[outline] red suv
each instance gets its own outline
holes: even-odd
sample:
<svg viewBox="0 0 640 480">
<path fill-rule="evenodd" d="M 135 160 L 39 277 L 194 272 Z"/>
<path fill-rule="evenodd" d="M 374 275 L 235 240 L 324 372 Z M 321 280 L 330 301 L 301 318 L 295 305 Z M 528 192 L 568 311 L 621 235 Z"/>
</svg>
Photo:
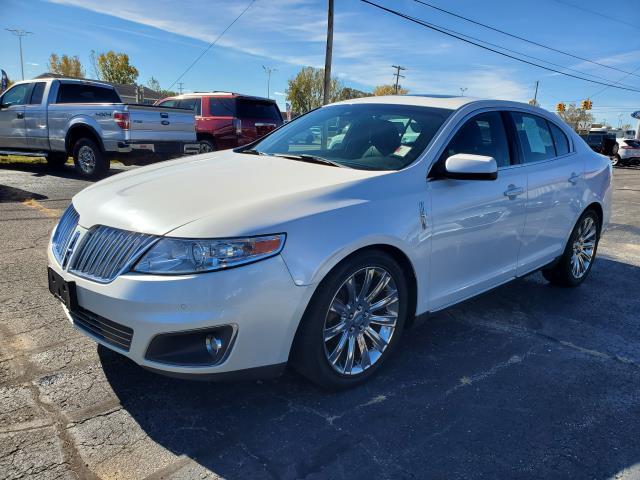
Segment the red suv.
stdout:
<svg viewBox="0 0 640 480">
<path fill-rule="evenodd" d="M 200 144 L 200 153 L 238 147 L 252 142 L 268 133 L 282 124 L 283 120 L 279 108 L 274 100 L 226 92 L 212 92 L 185 94 L 157 101 L 156 105 L 169 107 L 189 109 L 195 111 L 197 139 Z"/>
</svg>

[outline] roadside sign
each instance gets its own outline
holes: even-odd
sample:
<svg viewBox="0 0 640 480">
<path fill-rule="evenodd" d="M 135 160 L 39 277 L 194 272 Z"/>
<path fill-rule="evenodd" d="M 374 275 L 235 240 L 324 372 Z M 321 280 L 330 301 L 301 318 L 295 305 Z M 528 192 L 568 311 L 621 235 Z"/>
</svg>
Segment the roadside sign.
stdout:
<svg viewBox="0 0 640 480">
<path fill-rule="evenodd" d="M 639 119 L 640 121 L 640 110 L 638 111 L 636 111 L 631 114 L 631 118 L 632 117 L 636 119 Z"/>
</svg>

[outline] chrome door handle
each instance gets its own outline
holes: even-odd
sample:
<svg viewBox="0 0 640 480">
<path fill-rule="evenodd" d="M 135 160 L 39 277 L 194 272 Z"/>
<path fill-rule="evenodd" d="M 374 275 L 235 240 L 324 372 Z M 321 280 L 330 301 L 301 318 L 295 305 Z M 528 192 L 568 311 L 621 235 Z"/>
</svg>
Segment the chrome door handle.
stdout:
<svg viewBox="0 0 640 480">
<path fill-rule="evenodd" d="M 581 176 L 575 173 L 572 173 L 568 180 L 571 184 L 575 185 L 579 179 L 580 177 Z"/>
<path fill-rule="evenodd" d="M 512 184 L 508 186 L 508 188 L 504 193 L 504 195 L 508 197 L 510 199 L 514 199 L 518 196 L 524 193 L 524 188 L 520 187 L 516 187 L 516 186 Z"/>
</svg>

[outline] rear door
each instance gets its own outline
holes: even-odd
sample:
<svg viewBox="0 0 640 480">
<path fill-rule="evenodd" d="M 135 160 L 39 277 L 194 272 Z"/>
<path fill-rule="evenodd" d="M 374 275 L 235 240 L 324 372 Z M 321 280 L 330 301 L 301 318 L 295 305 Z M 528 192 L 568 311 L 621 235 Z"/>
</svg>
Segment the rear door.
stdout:
<svg viewBox="0 0 640 480">
<path fill-rule="evenodd" d="M 26 141 L 28 148 L 36 150 L 45 150 L 49 149 L 49 142 L 47 122 L 47 104 L 45 95 L 47 84 L 46 82 L 34 82 L 27 104 L 25 106 L 25 117 Z"/>
<path fill-rule="evenodd" d="M 25 106 L 31 92 L 31 83 L 23 83 L 14 86 L 5 92 L 0 99 L 0 148 L 13 148 L 20 149 L 27 148 L 25 121 Z"/>
<path fill-rule="evenodd" d="M 490 156 L 496 159 L 498 167 L 497 180 L 460 180 L 434 177 L 428 183 L 431 192 L 432 230 L 431 278 L 428 294 L 432 308 L 438 309 L 457 302 L 505 282 L 515 276 L 517 261 L 525 215 L 526 175 L 517 161 L 517 156 L 504 121 L 506 115 L 496 111 L 488 111 L 471 117 L 459 128 L 441 155 L 438 163 L 443 164 L 449 156 L 460 153 Z"/>
<path fill-rule="evenodd" d="M 241 132 L 238 144 L 243 145 L 251 142 L 267 134 L 282 124 L 282 117 L 276 103 L 272 101 L 242 97 L 236 98 L 236 115 L 241 123 Z"/>
<path fill-rule="evenodd" d="M 580 211 L 584 166 L 575 153 L 568 137 L 558 125 L 539 116 L 522 112 L 512 112 L 510 116 L 516 131 L 523 161 L 523 169 L 527 174 L 526 218 L 518 264 L 517 274 L 521 275 L 545 265 L 561 254 L 569 234 Z"/>
</svg>

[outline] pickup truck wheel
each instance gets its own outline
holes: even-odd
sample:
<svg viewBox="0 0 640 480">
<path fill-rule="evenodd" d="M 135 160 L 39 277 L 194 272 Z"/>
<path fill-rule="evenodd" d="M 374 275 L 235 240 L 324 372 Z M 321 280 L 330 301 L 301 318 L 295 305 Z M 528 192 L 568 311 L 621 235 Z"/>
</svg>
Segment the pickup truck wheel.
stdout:
<svg viewBox="0 0 640 480">
<path fill-rule="evenodd" d="M 67 162 L 68 158 L 68 153 L 52 152 L 47 155 L 47 163 L 49 167 L 54 168 L 61 168 Z"/>
<path fill-rule="evenodd" d="M 103 177 L 107 172 L 109 168 L 109 162 L 96 144 L 91 140 L 87 138 L 82 138 L 75 143 L 73 150 L 73 156 L 75 167 L 80 175 L 85 178 L 95 179 Z"/>
<path fill-rule="evenodd" d="M 208 140 L 201 140 L 197 143 L 199 143 L 199 154 L 212 152 L 216 150 L 215 144 L 212 141 Z"/>
</svg>

